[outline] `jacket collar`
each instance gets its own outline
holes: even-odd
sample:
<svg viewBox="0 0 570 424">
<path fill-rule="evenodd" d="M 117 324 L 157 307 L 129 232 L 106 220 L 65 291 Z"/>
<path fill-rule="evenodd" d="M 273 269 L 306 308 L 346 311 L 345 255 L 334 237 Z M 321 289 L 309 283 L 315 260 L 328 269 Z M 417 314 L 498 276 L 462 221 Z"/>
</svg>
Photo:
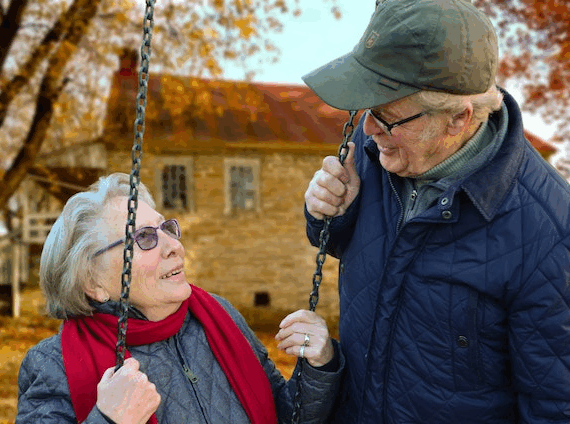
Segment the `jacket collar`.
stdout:
<svg viewBox="0 0 570 424">
<path fill-rule="evenodd" d="M 500 148 L 492 160 L 464 179 L 450 189 L 454 192 L 459 186 L 463 189 L 476 207 L 487 221 L 491 221 L 508 193 L 520 168 L 524 154 L 524 138 L 521 112 L 513 97 L 501 88 L 504 97 L 504 102 L 507 108 L 508 114 L 507 130 Z M 365 140 L 364 148 L 370 160 L 379 166 L 379 151 L 372 139 Z M 453 194 L 449 192 L 445 195 Z"/>
<path fill-rule="evenodd" d="M 461 186 L 471 200 L 487 221 L 491 221 L 494 217 L 514 183 L 522 163 L 525 146 L 521 112 L 513 97 L 502 89 L 504 96 L 504 102 L 508 111 L 508 124 L 507 131 L 500 149 L 492 160 L 464 180 Z"/>
<path fill-rule="evenodd" d="M 101 303 L 89 298 L 88 303 L 94 308 L 94 312 L 108 314 L 116 316 L 121 316 L 121 306 L 119 301 L 108 301 L 104 303 Z M 128 307 L 128 317 L 138 319 L 144 320 L 148 320 L 144 314 L 133 305 L 129 304 Z"/>
</svg>

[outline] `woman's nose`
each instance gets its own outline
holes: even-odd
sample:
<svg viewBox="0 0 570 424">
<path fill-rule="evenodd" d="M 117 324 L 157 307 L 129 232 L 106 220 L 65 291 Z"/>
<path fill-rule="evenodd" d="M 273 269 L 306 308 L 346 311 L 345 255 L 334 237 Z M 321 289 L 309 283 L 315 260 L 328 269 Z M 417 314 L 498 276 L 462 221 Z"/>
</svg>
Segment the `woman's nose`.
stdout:
<svg viewBox="0 0 570 424">
<path fill-rule="evenodd" d="M 184 256 L 184 248 L 180 240 L 173 237 L 169 235 L 160 229 L 158 229 L 157 233 L 159 237 L 159 242 L 164 253 L 167 257 L 174 253 L 177 253 Z"/>
</svg>

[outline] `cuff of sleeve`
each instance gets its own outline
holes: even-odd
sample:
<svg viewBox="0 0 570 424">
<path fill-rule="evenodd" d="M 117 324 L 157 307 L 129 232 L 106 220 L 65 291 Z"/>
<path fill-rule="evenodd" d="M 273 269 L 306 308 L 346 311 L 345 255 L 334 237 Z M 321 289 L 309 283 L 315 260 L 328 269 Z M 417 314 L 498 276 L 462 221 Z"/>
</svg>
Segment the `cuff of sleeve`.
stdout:
<svg viewBox="0 0 570 424">
<path fill-rule="evenodd" d="M 304 214 L 308 225 L 312 228 L 318 231 L 319 231 L 323 228 L 324 224 L 324 220 L 320 220 L 314 217 L 308 212 L 307 207 L 305 202 L 304 207 Z"/>
<path fill-rule="evenodd" d="M 339 354 L 339 350 L 338 345 L 334 339 L 333 341 L 334 355 L 332 359 L 326 364 L 322 366 L 318 367 L 312 367 L 315 369 L 322 372 L 337 372 L 340 366 Z"/>
<path fill-rule="evenodd" d="M 358 211 L 360 199 L 360 192 L 343 215 L 336 217 L 332 219 L 330 227 L 330 231 L 333 232 L 341 231 L 350 226 L 354 223 Z M 311 229 L 315 231 L 319 231 L 323 228 L 324 224 L 324 220 L 320 220 L 314 217 L 309 213 L 307 209 L 306 204 L 304 204 L 304 214 L 308 225 Z"/>
<path fill-rule="evenodd" d="M 312 367 L 306 361 L 304 371 L 306 376 L 310 379 L 324 383 L 329 383 L 338 379 L 342 373 L 345 367 L 345 359 L 338 342 L 333 338 L 333 346 L 335 350 L 335 357 L 328 363 L 320 367 Z M 296 375 L 295 371 L 293 375 Z"/>
<path fill-rule="evenodd" d="M 116 424 L 116 422 L 111 419 L 107 416 L 101 412 L 97 406 L 95 406 L 87 418 L 83 423 L 84 424 L 89 424 L 93 423 Z"/>
</svg>

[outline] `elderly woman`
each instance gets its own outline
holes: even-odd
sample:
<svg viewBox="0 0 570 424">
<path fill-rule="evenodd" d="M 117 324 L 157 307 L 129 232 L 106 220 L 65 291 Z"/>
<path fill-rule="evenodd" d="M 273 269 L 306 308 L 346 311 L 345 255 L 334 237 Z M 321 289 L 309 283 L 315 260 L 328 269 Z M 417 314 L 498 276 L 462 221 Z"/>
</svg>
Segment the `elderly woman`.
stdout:
<svg viewBox="0 0 570 424">
<path fill-rule="evenodd" d="M 18 413 L 16 423 L 212 423 L 266 423 L 285 422 L 291 419 L 296 382 L 294 377 L 286 382 L 268 356 L 266 350 L 237 311 L 225 300 L 188 283 L 184 273 L 184 249 L 180 241 L 180 229 L 176 220 L 167 220 L 154 209 L 154 203 L 147 189 L 140 184 L 130 295 L 126 359 L 122 368 L 114 372 L 116 335 L 122 274 L 124 233 L 130 180 L 126 174 L 111 174 L 92 186 L 90 191 L 77 194 L 68 201 L 46 240 L 41 258 L 40 283 L 46 297 L 48 315 L 64 320 L 60 333 L 41 342 L 28 352 L 20 368 Z M 301 422 L 314 423 L 325 421 L 334 403 L 344 363 L 336 342 L 329 337 L 325 321 L 313 312 L 301 310 L 291 314 L 282 321 L 277 335 L 278 347 L 287 353 L 305 358 L 308 363 L 302 372 Z"/>
</svg>

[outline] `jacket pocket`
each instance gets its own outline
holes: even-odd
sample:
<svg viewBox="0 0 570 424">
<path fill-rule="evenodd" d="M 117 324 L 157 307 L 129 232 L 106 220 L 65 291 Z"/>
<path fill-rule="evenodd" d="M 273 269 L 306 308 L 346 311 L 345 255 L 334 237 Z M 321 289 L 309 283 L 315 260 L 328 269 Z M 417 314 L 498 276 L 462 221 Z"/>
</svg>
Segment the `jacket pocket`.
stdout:
<svg viewBox="0 0 570 424">
<path fill-rule="evenodd" d="M 464 285 L 454 285 L 451 289 L 450 328 L 450 340 L 453 362 L 453 374 L 455 389 L 460 391 L 463 390 L 471 390 L 477 388 L 483 382 L 478 352 L 479 339 L 478 334 L 478 317 L 477 308 L 479 296 L 478 292 Z"/>
<path fill-rule="evenodd" d="M 511 371 L 508 341 L 507 313 L 504 307 L 497 301 L 489 297 L 479 296 L 478 309 L 478 361 L 480 365 L 480 371 L 481 377 L 485 383 L 495 387 L 504 387 L 510 385 L 511 378 L 510 377 Z"/>
</svg>

